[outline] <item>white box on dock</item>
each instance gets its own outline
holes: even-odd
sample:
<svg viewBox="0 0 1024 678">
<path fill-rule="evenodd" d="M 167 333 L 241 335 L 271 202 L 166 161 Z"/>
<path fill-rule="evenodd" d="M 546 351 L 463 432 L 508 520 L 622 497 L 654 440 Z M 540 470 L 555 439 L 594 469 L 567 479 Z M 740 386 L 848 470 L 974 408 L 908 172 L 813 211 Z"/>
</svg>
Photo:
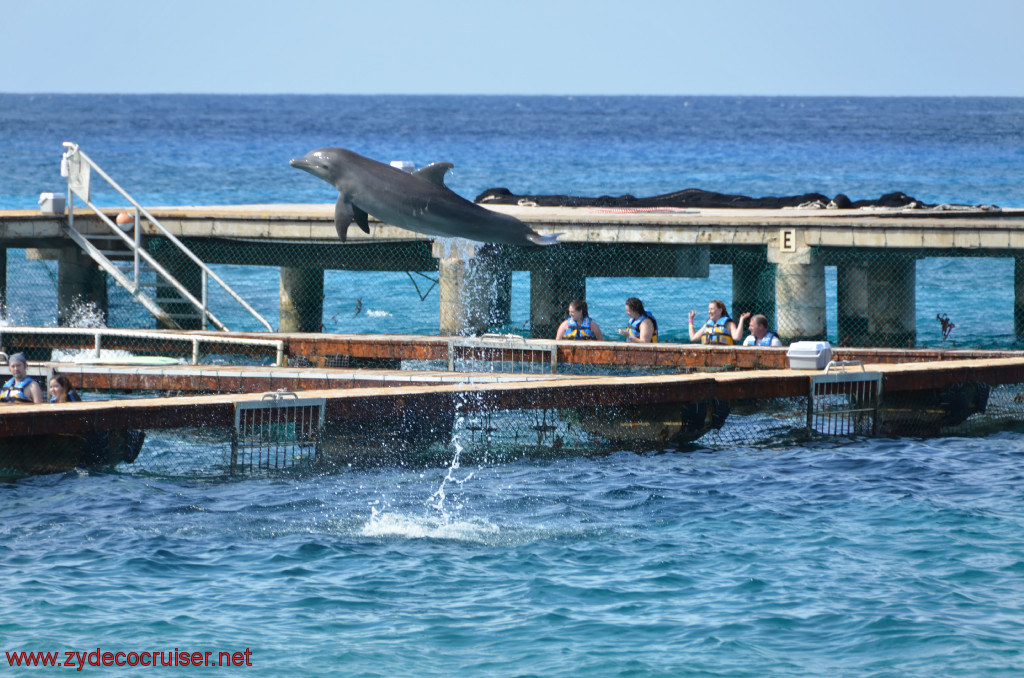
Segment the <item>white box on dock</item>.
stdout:
<svg viewBox="0 0 1024 678">
<path fill-rule="evenodd" d="M 66 196 L 62 193 L 45 192 L 40 194 L 39 201 L 40 212 L 47 214 L 63 214 L 66 210 Z"/>
<path fill-rule="evenodd" d="M 815 369 L 820 370 L 825 368 L 831 360 L 832 352 L 830 344 L 825 341 L 800 341 L 792 343 L 787 352 L 791 369 Z"/>
</svg>

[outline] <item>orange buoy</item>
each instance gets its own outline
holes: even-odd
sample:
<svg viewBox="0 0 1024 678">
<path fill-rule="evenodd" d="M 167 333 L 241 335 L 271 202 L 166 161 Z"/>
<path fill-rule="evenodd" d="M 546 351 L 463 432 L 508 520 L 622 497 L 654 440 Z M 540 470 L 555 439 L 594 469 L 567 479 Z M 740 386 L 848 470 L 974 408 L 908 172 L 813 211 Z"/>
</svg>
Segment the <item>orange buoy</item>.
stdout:
<svg viewBox="0 0 1024 678">
<path fill-rule="evenodd" d="M 131 213 L 127 212 L 120 212 L 116 217 L 116 223 L 119 225 L 123 225 L 130 224 L 134 223 L 134 217 Z"/>
</svg>

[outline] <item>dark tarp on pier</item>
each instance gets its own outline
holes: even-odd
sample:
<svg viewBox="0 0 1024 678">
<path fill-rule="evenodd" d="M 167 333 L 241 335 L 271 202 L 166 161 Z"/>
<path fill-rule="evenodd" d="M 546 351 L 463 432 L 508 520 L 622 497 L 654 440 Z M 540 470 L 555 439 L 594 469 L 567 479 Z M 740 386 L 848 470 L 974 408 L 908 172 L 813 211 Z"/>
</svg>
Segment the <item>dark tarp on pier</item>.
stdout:
<svg viewBox="0 0 1024 678">
<path fill-rule="evenodd" d="M 845 194 L 839 194 L 833 198 L 817 193 L 780 197 L 771 196 L 755 198 L 739 195 L 731 195 L 691 188 L 657 196 L 638 198 L 633 195 L 589 197 L 561 195 L 517 195 L 504 188 L 490 188 L 476 197 L 475 202 L 486 204 L 515 205 L 523 203 L 541 206 L 560 206 L 579 207 L 583 206 L 647 208 L 652 207 L 769 209 L 799 206 L 844 209 L 874 206 L 895 208 L 906 207 L 931 207 L 901 192 L 888 193 L 877 199 L 852 201 Z"/>
</svg>

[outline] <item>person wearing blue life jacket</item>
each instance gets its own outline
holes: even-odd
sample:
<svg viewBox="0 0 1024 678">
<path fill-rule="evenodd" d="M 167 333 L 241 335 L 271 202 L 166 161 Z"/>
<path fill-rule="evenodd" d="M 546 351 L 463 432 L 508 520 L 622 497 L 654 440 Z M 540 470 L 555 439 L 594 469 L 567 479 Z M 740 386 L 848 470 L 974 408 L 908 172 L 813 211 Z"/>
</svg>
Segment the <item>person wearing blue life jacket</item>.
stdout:
<svg viewBox="0 0 1024 678">
<path fill-rule="evenodd" d="M 743 346 L 764 346 L 779 347 L 783 346 L 781 340 L 777 334 L 769 329 L 767 317 L 762 314 L 757 314 L 750 318 L 750 322 L 749 327 L 750 333 L 743 342 Z M 742 333 L 744 324 L 747 318 L 752 314 L 745 312 L 740 317 L 739 323 L 740 333 Z"/>
<path fill-rule="evenodd" d="M 742 340 L 742 330 L 729 316 L 723 302 L 719 300 L 712 300 L 708 306 L 708 320 L 695 332 L 694 321 L 697 312 L 692 309 L 689 313 L 689 335 L 691 343 L 699 340 L 702 344 L 725 345 L 732 345 Z"/>
<path fill-rule="evenodd" d="M 653 315 L 646 310 L 641 300 L 635 297 L 630 297 L 625 302 L 625 312 L 630 319 L 628 327 L 618 329 L 619 334 L 625 337 L 627 342 L 642 343 L 657 343 L 658 339 L 657 322 Z"/>
<path fill-rule="evenodd" d="M 603 335 L 598 325 L 589 316 L 587 302 L 581 299 L 575 299 L 568 304 L 569 317 L 561 323 L 557 330 L 555 340 L 591 340 L 604 341 Z"/>
<path fill-rule="evenodd" d="M 50 380 L 48 385 L 49 403 L 81 402 L 81 398 L 77 393 L 68 377 L 64 375 L 54 375 Z"/>
<path fill-rule="evenodd" d="M 27 376 L 27 360 L 25 354 L 18 352 L 8 358 L 8 365 L 13 377 L 5 383 L 0 391 L 0 402 L 17 403 L 44 403 L 44 396 L 42 388 L 36 380 L 31 377 Z"/>
</svg>

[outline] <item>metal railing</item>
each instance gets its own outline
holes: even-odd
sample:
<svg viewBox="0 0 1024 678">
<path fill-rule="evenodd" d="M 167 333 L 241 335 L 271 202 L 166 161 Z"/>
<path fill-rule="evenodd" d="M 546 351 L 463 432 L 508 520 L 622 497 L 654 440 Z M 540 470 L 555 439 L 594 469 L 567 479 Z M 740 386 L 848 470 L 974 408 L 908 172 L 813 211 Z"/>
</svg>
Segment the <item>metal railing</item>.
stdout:
<svg viewBox="0 0 1024 678">
<path fill-rule="evenodd" d="M 235 420 L 231 443 L 230 474 L 247 473 L 263 470 L 278 471 L 316 462 L 320 454 L 320 444 L 324 434 L 326 398 L 298 398 L 294 392 L 266 393 L 259 402 L 235 402 Z"/>
<path fill-rule="evenodd" d="M 520 335 L 510 334 L 485 334 L 479 337 L 453 338 L 448 341 L 448 371 L 496 372 L 509 374 L 520 373 L 557 373 L 557 346 L 554 342 L 533 340 L 528 341 Z"/>
<path fill-rule="evenodd" d="M 204 330 L 208 319 L 220 331 L 228 328 L 208 309 L 208 280 L 212 279 L 270 332 L 274 329 L 270 323 L 109 176 L 73 142 L 63 142 L 66 150 L 62 158 L 61 173 L 68 178 L 68 234 L 95 261 L 155 317 L 171 327 L 180 327 L 173 317 L 164 310 L 157 301 L 140 289 L 141 260 L 177 291 L 183 301 L 190 303 L 200 314 Z M 141 246 L 141 219 L 143 215 L 158 232 L 181 251 L 201 272 L 201 300 L 197 298 Z M 132 252 L 134 279 L 130 279 L 92 243 L 74 227 L 74 196 L 78 196 L 110 229 L 113 234 Z M 90 200 L 90 170 L 94 171 L 134 207 L 133 238 L 129 236 Z"/>
<path fill-rule="evenodd" d="M 75 328 L 57 327 L 53 328 L 31 327 L 15 327 L 0 327 L 0 350 L 4 349 L 4 335 L 71 336 L 83 336 L 92 337 L 95 358 L 100 358 L 104 338 L 118 337 L 141 341 L 155 341 L 178 342 L 190 344 L 192 348 L 192 364 L 198 364 L 201 345 L 218 346 L 248 346 L 272 349 L 275 354 L 275 365 L 285 366 L 285 342 L 281 340 L 187 334 L 157 331 L 113 329 L 103 328 Z"/>
<path fill-rule="evenodd" d="M 860 360 L 848 361 L 830 361 L 822 373 L 812 376 L 807 407 L 807 430 L 821 434 L 845 436 L 854 435 L 873 435 L 877 432 L 879 407 L 882 393 L 882 375 L 878 372 L 867 372 Z M 858 367 L 860 371 L 847 372 L 846 367 Z"/>
</svg>

